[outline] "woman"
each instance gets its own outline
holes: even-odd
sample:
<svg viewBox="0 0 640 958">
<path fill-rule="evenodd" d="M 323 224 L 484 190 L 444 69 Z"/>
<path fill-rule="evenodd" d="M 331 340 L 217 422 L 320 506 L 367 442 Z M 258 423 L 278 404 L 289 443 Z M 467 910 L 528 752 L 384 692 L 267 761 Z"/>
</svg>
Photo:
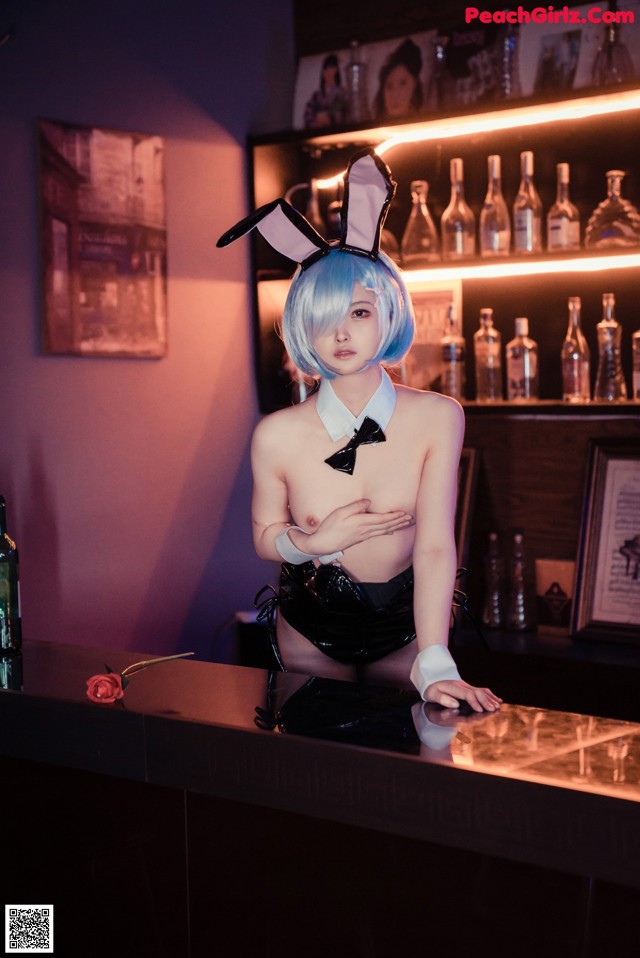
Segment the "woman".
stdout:
<svg viewBox="0 0 640 958">
<path fill-rule="evenodd" d="M 336 54 L 327 54 L 322 63 L 319 88 L 311 96 L 305 107 L 303 123 L 305 127 L 315 129 L 328 126 L 338 125 L 344 122 L 346 113 L 346 94 L 341 82 L 338 59 Z"/>
<path fill-rule="evenodd" d="M 397 363 L 410 347 L 414 331 L 411 302 L 398 269 L 378 247 L 382 224 L 396 187 L 387 168 L 371 150 L 353 157 L 346 178 L 343 236 L 331 247 L 283 200 L 268 205 L 224 235 L 218 245 L 225 245 L 255 226 L 275 247 L 301 263 L 293 279 L 283 315 L 283 337 L 288 354 L 303 373 L 322 377 L 319 390 L 303 403 L 266 416 L 255 430 L 252 446 L 254 543 L 262 559 L 283 559 L 276 628 L 278 653 L 285 669 L 332 678 L 352 679 L 364 672 L 368 681 L 391 680 L 403 686 L 410 677 L 424 699 L 453 709 L 463 700 L 476 712 L 496 710 L 501 702 L 490 690 L 474 688 L 461 680 L 447 646 L 456 567 L 454 528 L 458 463 L 464 430 L 463 409 L 451 398 L 394 385 L 382 365 Z"/>
<path fill-rule="evenodd" d="M 379 119 L 397 118 L 419 113 L 423 105 L 423 92 L 420 76 L 422 68 L 422 54 L 417 45 L 408 37 L 388 57 L 381 68 L 379 76 L 379 88 L 373 103 L 374 118 Z"/>
</svg>

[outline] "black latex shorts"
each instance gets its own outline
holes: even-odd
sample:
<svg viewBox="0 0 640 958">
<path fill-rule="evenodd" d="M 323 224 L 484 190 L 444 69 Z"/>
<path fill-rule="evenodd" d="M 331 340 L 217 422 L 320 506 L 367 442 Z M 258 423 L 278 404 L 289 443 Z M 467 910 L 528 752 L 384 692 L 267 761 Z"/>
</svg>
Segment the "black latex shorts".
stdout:
<svg viewBox="0 0 640 958">
<path fill-rule="evenodd" d="M 409 568 L 385 583 L 355 583 L 342 568 L 336 565 L 323 565 L 317 568 L 310 562 L 300 565 L 282 564 L 277 605 L 280 613 L 289 624 L 326 655 L 342 663 L 358 664 L 373 662 L 410 643 L 416 637 L 413 613 L 413 569 Z"/>
</svg>

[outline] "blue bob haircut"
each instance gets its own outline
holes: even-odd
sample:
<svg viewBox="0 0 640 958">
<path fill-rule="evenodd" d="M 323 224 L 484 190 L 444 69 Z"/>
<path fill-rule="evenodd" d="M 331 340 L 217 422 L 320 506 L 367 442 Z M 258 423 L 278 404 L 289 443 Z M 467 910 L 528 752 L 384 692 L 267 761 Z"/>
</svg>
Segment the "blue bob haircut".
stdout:
<svg viewBox="0 0 640 958">
<path fill-rule="evenodd" d="M 380 329 L 380 345 L 371 365 L 381 362 L 390 365 L 400 361 L 412 344 L 415 324 L 412 303 L 400 271 L 386 254 L 379 252 L 377 261 L 335 249 L 304 270 L 299 267 L 294 275 L 285 305 L 282 323 L 282 335 L 287 352 L 298 369 L 308 375 L 334 379 L 337 374 L 321 361 L 312 347 L 317 337 L 337 329 L 350 308 L 355 282 L 375 293 Z"/>
</svg>

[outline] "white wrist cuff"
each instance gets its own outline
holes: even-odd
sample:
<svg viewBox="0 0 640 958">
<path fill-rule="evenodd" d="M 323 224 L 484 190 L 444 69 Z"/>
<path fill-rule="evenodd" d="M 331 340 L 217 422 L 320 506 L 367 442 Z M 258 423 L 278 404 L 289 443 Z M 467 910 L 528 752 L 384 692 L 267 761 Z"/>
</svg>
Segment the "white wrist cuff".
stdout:
<svg viewBox="0 0 640 958">
<path fill-rule="evenodd" d="M 459 672 L 449 650 L 444 645 L 433 645 L 427 647 L 418 654 L 414 662 L 410 675 L 411 680 L 423 699 L 426 689 L 435 682 L 450 680 L 460 680 Z"/>
<path fill-rule="evenodd" d="M 293 528 L 307 535 L 299 526 L 291 526 L 275 537 L 275 547 L 285 562 L 296 565 L 305 563 L 317 559 L 323 564 L 328 564 L 334 560 L 343 556 L 343 551 L 338 551 L 330 554 L 322 555 L 305 553 L 298 549 L 291 541 L 288 534 Z"/>
</svg>

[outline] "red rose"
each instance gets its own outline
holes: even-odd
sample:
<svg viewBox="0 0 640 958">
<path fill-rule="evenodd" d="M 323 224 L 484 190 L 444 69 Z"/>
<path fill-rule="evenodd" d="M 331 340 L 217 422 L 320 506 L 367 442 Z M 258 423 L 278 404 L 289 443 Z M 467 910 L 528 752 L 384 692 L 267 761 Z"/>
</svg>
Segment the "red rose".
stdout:
<svg viewBox="0 0 640 958">
<path fill-rule="evenodd" d="M 91 701 L 101 703 L 112 703 L 124 696 L 121 676 L 115 673 L 99 674 L 91 677 L 87 682 L 87 696 Z"/>
</svg>

